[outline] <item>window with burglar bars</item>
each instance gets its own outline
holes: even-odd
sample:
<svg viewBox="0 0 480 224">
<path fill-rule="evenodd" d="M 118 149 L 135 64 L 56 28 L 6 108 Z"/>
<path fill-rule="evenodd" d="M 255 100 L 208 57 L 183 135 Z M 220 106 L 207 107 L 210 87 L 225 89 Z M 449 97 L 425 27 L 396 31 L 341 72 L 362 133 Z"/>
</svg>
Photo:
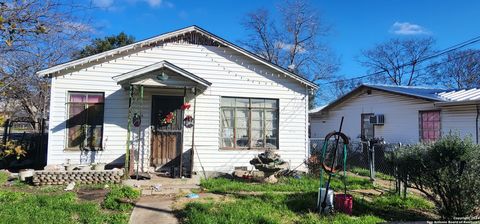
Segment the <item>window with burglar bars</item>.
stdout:
<svg viewBox="0 0 480 224">
<path fill-rule="evenodd" d="M 438 140 L 440 137 L 440 131 L 441 133 L 440 124 L 440 111 L 436 110 L 437 111 L 420 111 L 419 114 L 419 118 L 420 140 L 423 141 L 429 141 L 429 142 Z"/>
<path fill-rule="evenodd" d="M 68 110 L 67 131 L 68 131 L 67 138 L 67 149 L 72 150 L 101 150 L 102 148 L 103 129 L 104 117 L 104 93 L 80 92 L 68 92 L 68 101 L 67 106 Z"/>
<path fill-rule="evenodd" d="M 221 97 L 221 147 L 224 149 L 260 149 L 269 148 L 278 149 L 278 128 L 279 124 L 278 119 L 279 115 L 278 104 L 278 100 L 276 99 L 239 98 L 225 97 Z"/>
</svg>

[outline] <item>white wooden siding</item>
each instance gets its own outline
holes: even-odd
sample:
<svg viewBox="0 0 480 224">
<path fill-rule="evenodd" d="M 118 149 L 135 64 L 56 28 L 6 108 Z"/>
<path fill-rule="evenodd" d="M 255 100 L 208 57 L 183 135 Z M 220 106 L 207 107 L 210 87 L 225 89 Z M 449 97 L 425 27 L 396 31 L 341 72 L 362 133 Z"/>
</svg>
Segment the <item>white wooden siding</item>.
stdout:
<svg viewBox="0 0 480 224">
<path fill-rule="evenodd" d="M 476 105 L 467 105 L 465 106 L 456 106 L 442 107 L 441 120 L 442 118 L 442 133 L 447 134 L 450 132 L 453 134 L 457 134 L 463 137 L 469 137 L 474 142 L 476 142 L 476 134 L 479 134 L 476 131 Z"/>
<path fill-rule="evenodd" d="M 312 116 L 310 121 L 311 137 L 316 138 L 323 138 L 328 133 L 339 128 L 341 117 L 344 116 L 344 123 L 342 132 L 346 133 L 353 141 L 359 141 L 359 137 L 361 133 L 361 113 L 385 114 L 385 125 L 375 125 L 375 137 L 383 137 L 388 143 L 399 143 L 410 144 L 419 142 L 419 111 L 426 110 L 440 110 L 442 135 L 450 133 L 458 134 L 462 137 L 470 137 L 475 141 L 475 131 L 476 111 L 475 106 L 434 107 L 434 103 L 416 98 L 387 93 L 382 91 L 372 90 L 372 94 L 361 93 L 345 101 L 329 110 L 326 115 L 318 116 Z"/>
<path fill-rule="evenodd" d="M 220 97 L 224 96 L 241 97 L 253 97 L 279 99 L 279 153 L 294 166 L 301 164 L 306 157 L 307 139 L 306 109 L 308 105 L 306 93 L 306 86 L 288 77 L 255 62 L 227 48 L 180 44 L 166 44 L 160 47 L 156 47 L 121 58 L 97 65 L 52 80 L 52 91 L 49 139 L 48 164 L 60 164 L 69 159 L 71 163 L 79 163 L 81 157 L 80 152 L 64 151 L 66 135 L 65 122 L 67 115 L 65 102 L 68 91 L 92 91 L 105 93 L 104 151 L 95 155 L 96 161 L 110 162 L 124 155 L 126 146 L 127 105 L 128 103 L 127 92 L 113 81 L 112 77 L 159 61 L 166 60 L 212 83 L 212 86 L 196 97 L 196 107 L 195 152 L 199 155 L 201 163 L 206 171 L 230 171 L 237 166 L 249 166 L 249 160 L 260 151 L 248 150 L 219 150 L 220 122 Z M 145 94 L 142 124 L 142 130 L 145 149 L 144 161 L 149 162 L 151 94 L 162 94 L 162 90 L 147 88 Z M 191 129 L 186 128 L 184 135 L 184 151 L 191 148 Z M 200 163 L 195 155 L 195 170 L 200 171 Z M 190 91 L 187 100 L 194 106 Z M 186 112 L 191 115 L 193 107 Z M 184 94 L 182 90 L 175 94 Z"/>
<path fill-rule="evenodd" d="M 429 110 L 434 109 L 433 103 L 419 99 L 391 94 L 380 91 L 372 90 L 370 95 L 364 93 L 354 96 L 331 109 L 326 116 L 311 119 L 311 131 L 312 137 L 324 137 L 329 132 L 338 129 L 342 115 L 344 118 L 344 123 L 342 131 L 354 141 L 359 141 L 359 137 L 361 133 L 361 113 L 385 114 L 385 125 L 376 125 L 374 132 L 376 137 L 383 137 L 387 142 L 394 143 L 398 142 L 407 143 L 411 143 L 418 142 L 419 136 L 418 115 L 420 110 Z"/>
</svg>

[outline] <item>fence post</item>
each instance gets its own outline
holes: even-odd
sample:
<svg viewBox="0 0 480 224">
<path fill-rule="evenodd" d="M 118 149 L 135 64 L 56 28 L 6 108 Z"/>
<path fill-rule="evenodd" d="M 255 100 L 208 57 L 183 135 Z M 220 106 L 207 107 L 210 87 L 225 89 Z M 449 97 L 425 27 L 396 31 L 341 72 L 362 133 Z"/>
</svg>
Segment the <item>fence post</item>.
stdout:
<svg viewBox="0 0 480 224">
<path fill-rule="evenodd" d="M 4 146 L 5 145 L 7 141 L 8 135 L 9 129 L 8 131 L 10 124 L 10 119 L 7 119 L 4 123 L 3 141 Z"/>
<path fill-rule="evenodd" d="M 368 141 L 367 140 L 367 145 L 368 151 L 367 149 L 368 155 L 368 159 L 370 175 L 370 179 L 371 181 L 375 181 L 375 174 L 374 151 L 374 144 L 372 142 Z"/>
</svg>

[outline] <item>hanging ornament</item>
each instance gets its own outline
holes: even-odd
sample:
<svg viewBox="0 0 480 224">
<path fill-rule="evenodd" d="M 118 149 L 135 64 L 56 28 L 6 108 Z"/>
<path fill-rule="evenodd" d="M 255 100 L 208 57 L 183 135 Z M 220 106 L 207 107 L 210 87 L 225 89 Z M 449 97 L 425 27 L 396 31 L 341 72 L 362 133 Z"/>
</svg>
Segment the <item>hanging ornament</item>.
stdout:
<svg viewBox="0 0 480 224">
<path fill-rule="evenodd" d="M 187 103 L 185 103 L 181 106 L 181 110 L 186 110 L 190 109 L 191 105 L 190 104 L 186 102 Z"/>
<path fill-rule="evenodd" d="M 133 116 L 132 121 L 134 127 L 139 127 L 141 124 L 141 116 L 137 113 L 136 112 Z"/>
<path fill-rule="evenodd" d="M 183 122 L 184 120 L 184 126 L 187 128 L 192 128 L 194 126 L 194 122 L 193 122 L 194 120 L 192 116 L 188 115 L 184 118 Z"/>
</svg>

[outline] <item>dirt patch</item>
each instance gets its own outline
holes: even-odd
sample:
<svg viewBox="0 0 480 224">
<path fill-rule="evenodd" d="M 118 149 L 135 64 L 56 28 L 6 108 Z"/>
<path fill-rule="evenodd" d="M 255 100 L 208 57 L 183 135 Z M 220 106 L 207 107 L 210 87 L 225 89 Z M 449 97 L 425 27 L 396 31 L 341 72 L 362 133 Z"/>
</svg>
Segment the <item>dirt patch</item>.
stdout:
<svg viewBox="0 0 480 224">
<path fill-rule="evenodd" d="M 109 191 L 110 190 L 104 189 L 80 189 L 75 193 L 77 193 L 77 197 L 83 200 L 90 201 L 102 202 Z"/>
<path fill-rule="evenodd" d="M 193 199 L 185 197 L 177 197 L 172 206 L 175 210 L 180 210 L 184 208 L 187 203 L 193 202 L 197 202 L 201 203 L 206 202 L 221 202 L 230 201 L 234 200 L 226 195 L 210 193 L 198 193 L 199 197 L 200 198 Z"/>
</svg>

